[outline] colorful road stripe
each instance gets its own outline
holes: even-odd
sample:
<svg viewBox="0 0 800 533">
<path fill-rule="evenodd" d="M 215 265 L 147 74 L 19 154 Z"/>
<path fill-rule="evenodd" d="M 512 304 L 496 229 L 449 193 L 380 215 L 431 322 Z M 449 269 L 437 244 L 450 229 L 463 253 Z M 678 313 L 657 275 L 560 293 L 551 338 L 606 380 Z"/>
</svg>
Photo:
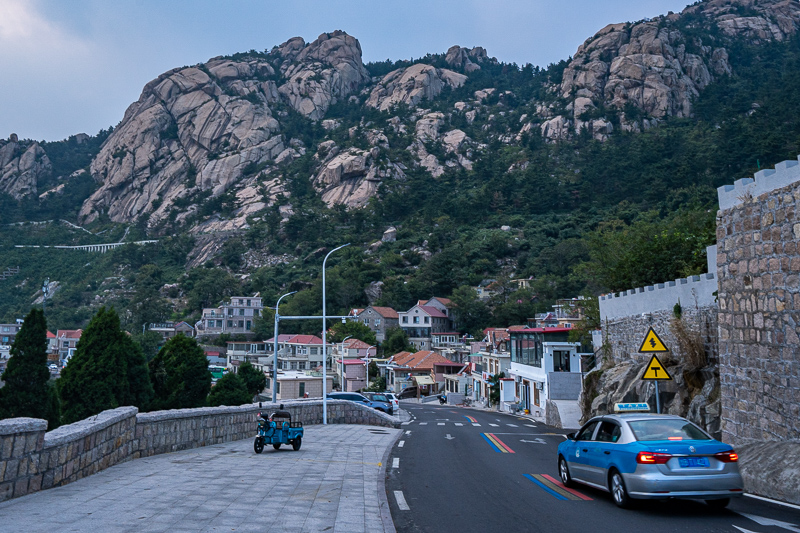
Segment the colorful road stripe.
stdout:
<svg viewBox="0 0 800 533">
<path fill-rule="evenodd" d="M 528 479 L 551 495 L 560 500 L 570 500 L 575 501 L 579 500 L 590 501 L 593 499 L 573 489 L 567 488 L 559 481 L 549 475 L 533 474 L 522 474 Z"/>
<path fill-rule="evenodd" d="M 465 414 L 465 418 L 469 421 L 473 423 L 477 423 L 477 419 L 471 416 L 466 416 Z"/>
<path fill-rule="evenodd" d="M 593 499 L 581 493 L 574 489 L 565 486 L 561 481 L 546 474 L 543 474 L 542 476 L 557 486 L 564 490 L 585 501 L 591 501 Z"/>
<path fill-rule="evenodd" d="M 505 453 L 515 453 L 511 448 L 495 435 L 490 433 L 482 433 L 482 437 L 490 443 L 495 451 Z"/>
</svg>

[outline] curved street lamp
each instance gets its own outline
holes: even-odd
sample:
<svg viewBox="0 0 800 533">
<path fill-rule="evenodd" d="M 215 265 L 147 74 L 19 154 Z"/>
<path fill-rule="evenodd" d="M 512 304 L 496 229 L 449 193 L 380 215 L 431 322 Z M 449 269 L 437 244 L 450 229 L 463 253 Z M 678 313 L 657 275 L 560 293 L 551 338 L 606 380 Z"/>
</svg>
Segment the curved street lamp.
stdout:
<svg viewBox="0 0 800 533">
<path fill-rule="evenodd" d="M 322 329 L 323 351 L 323 378 L 322 382 L 323 412 L 323 425 L 327 424 L 327 375 L 326 371 L 327 365 L 327 341 L 326 336 L 327 326 L 326 293 L 326 283 L 325 270 L 328 257 L 333 253 L 351 244 L 347 243 L 332 250 L 324 257 L 322 268 Z"/>
<path fill-rule="evenodd" d="M 273 403 L 277 403 L 277 380 L 278 374 L 277 370 L 278 356 L 278 336 L 279 314 L 279 305 L 282 299 L 297 292 L 298 291 L 293 291 L 280 296 L 275 307 L 274 330 L 274 346 L 273 369 L 272 398 Z"/>
</svg>

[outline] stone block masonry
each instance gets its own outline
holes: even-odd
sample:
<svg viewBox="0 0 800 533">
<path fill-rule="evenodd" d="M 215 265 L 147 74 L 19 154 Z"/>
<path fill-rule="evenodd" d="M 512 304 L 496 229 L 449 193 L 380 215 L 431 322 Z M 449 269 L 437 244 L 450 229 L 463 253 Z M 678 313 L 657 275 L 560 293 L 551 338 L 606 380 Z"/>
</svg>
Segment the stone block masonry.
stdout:
<svg viewBox="0 0 800 533">
<path fill-rule="evenodd" d="M 47 421 L 24 418 L 0 420 L 0 501 L 72 482 L 123 462 L 143 457 L 255 437 L 258 411 L 271 412 L 278 407 L 274 404 L 250 404 L 242 406 L 188 409 L 139 413 L 136 407 L 123 407 L 107 411 L 90 418 L 46 432 Z M 401 425 L 398 419 L 354 402 L 331 399 L 328 403 L 328 421 L 332 424 L 363 424 L 397 428 Z M 306 425 L 320 424 L 322 420 L 322 400 L 298 400 L 284 403 L 284 409 L 292 413 L 292 418 Z"/>
<path fill-rule="evenodd" d="M 759 441 L 800 439 L 800 339 L 797 334 L 800 323 L 800 221 L 797 212 L 800 195 L 800 166 L 797 161 L 785 161 L 768 170 L 757 173 L 754 180 L 742 180 L 718 190 L 720 205 L 717 223 L 719 298 L 719 340 L 723 439 L 734 444 L 745 444 Z"/>
</svg>

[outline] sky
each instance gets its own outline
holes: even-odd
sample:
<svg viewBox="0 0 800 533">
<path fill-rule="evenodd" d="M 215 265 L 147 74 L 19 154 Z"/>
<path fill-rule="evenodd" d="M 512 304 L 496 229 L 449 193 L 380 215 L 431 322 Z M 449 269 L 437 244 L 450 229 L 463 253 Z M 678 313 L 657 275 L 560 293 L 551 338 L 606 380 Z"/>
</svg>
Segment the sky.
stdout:
<svg viewBox="0 0 800 533">
<path fill-rule="evenodd" d="M 455 44 L 468 47 L 482 46 L 501 62 L 544 66 L 572 56 L 580 44 L 607 24 L 631 21 L 682 10 L 690 2 L 681 0 L 281 0 L 0 0 L 0 139 L 16 132 L 20 138 L 54 141 L 82 132 L 92 134 L 119 123 L 127 107 L 138 99 L 144 84 L 171 68 L 203 62 L 215 56 L 251 50 L 268 50 L 297 35 L 311 42 L 321 33 L 342 30 L 360 40 L 364 62 L 416 58 L 432 53 L 442 53 Z"/>
</svg>

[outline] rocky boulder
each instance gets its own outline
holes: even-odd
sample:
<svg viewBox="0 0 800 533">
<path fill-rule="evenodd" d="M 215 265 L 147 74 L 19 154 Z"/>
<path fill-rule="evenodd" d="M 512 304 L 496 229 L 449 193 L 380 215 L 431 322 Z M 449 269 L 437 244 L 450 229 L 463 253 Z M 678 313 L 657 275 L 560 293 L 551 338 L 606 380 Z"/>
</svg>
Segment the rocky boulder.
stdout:
<svg viewBox="0 0 800 533">
<path fill-rule="evenodd" d="M 475 47 L 471 49 L 461 47 L 456 44 L 448 49 L 445 58 L 445 62 L 452 67 L 462 69 L 467 73 L 475 71 L 480 69 L 479 63 L 489 61 L 486 50 L 482 47 Z M 492 61 L 497 62 L 493 57 Z"/>
<path fill-rule="evenodd" d="M 399 104 L 404 104 L 414 108 L 423 100 L 431 100 L 440 94 L 445 85 L 454 88 L 462 86 L 466 80 L 466 76 L 447 69 L 438 69 L 430 65 L 419 63 L 403 69 L 398 69 L 384 76 L 371 91 L 366 102 L 367 106 L 386 111 Z"/>
<path fill-rule="evenodd" d="M 344 151 L 331 150 L 318 173 L 312 178 L 315 188 L 320 191 L 322 199 L 329 207 L 336 205 L 345 205 L 349 207 L 364 207 L 371 198 L 376 195 L 381 182 L 386 179 L 402 178 L 404 174 L 399 166 L 393 163 L 378 163 L 379 150 L 375 147 L 370 151 L 361 150 L 356 148 L 351 148 Z"/>
<path fill-rule="evenodd" d="M 18 200 L 28 196 L 37 195 L 38 191 L 37 185 L 40 180 L 50 175 L 52 171 L 52 165 L 42 147 L 36 142 L 19 142 L 16 135 L 12 134 L 7 141 L 0 140 L 0 192 L 5 193 Z"/>
<path fill-rule="evenodd" d="M 294 109 L 313 120 L 318 120 L 322 118 L 330 105 L 340 99 L 356 92 L 371 79 L 362 62 L 362 52 L 358 40 L 342 31 L 321 34 L 314 42 L 307 44 L 300 38 L 292 38 L 271 53 L 281 61 L 280 70 L 287 81 L 279 87 L 278 91 Z"/>
</svg>

